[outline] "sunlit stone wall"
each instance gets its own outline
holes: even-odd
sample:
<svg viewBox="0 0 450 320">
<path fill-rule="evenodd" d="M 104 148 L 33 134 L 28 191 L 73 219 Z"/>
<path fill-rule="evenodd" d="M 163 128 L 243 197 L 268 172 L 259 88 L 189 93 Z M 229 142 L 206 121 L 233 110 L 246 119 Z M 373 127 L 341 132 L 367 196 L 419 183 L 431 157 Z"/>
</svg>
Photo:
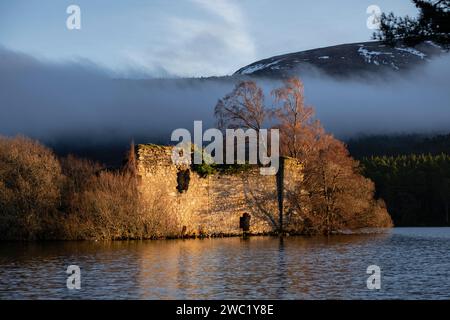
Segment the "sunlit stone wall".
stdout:
<svg viewBox="0 0 450 320">
<path fill-rule="evenodd" d="M 251 222 L 250 233 L 255 234 L 269 233 L 278 229 L 280 192 L 284 195 L 298 187 L 301 176 L 300 166 L 296 160 L 288 158 L 283 159 L 283 169 L 280 173 L 277 184 L 277 176 L 262 176 L 256 167 L 238 173 L 228 174 L 213 174 L 206 177 L 201 177 L 187 165 L 174 165 L 171 159 L 172 147 L 153 145 L 137 145 L 138 172 L 140 179 L 140 190 L 143 197 L 155 197 L 169 200 L 168 214 L 175 214 L 180 224 L 180 235 L 184 227 L 186 234 L 207 235 L 237 235 L 242 233 L 239 224 L 239 218 L 246 212 L 251 215 Z M 178 176 L 180 172 L 190 177 L 185 190 L 180 190 L 180 180 Z"/>
</svg>

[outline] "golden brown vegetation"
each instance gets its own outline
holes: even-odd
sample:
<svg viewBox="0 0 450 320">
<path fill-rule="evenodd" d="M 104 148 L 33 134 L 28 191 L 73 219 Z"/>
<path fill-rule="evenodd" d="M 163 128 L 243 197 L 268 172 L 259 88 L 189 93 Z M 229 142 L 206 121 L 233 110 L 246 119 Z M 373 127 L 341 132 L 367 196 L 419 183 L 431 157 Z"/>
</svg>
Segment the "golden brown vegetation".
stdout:
<svg viewBox="0 0 450 320">
<path fill-rule="evenodd" d="M 283 87 L 272 91 L 276 101 L 281 105 L 274 109 L 274 114 L 279 123 L 281 142 L 281 151 L 286 155 L 298 159 L 303 167 L 303 180 L 298 187 L 298 191 L 289 197 L 291 207 L 296 208 L 297 216 L 296 223 L 292 223 L 289 227 L 300 233 L 319 233 L 328 234 L 345 230 L 352 230 L 370 227 L 391 227 L 392 223 L 383 201 L 374 199 L 375 189 L 373 182 L 361 175 L 359 163 L 351 158 L 345 145 L 324 130 L 320 122 L 314 118 L 314 109 L 309 106 L 305 106 L 303 84 L 297 77 L 285 80 Z"/>
<path fill-rule="evenodd" d="M 168 213 L 170 207 L 163 195 L 155 193 L 155 198 L 141 199 L 138 190 L 135 166 L 134 151 L 130 153 L 127 163 L 122 171 L 107 171 L 99 164 L 71 156 L 58 160 L 50 150 L 37 142 L 24 137 L 7 138 L 0 136 L 0 239 L 66 239 L 70 240 L 89 239 L 107 240 L 124 239 L 146 239 L 167 236 L 177 236 L 176 231 L 181 229 Z"/>
<path fill-rule="evenodd" d="M 63 183 L 63 178 L 58 160 L 51 151 L 38 143 L 27 138 L 19 136 L 13 139 L 0 136 L 0 238 L 5 239 L 15 238 L 20 239 L 39 239 L 45 234 L 54 234 L 54 219 L 58 219 L 59 213 L 57 209 L 61 200 L 60 189 Z"/>
</svg>

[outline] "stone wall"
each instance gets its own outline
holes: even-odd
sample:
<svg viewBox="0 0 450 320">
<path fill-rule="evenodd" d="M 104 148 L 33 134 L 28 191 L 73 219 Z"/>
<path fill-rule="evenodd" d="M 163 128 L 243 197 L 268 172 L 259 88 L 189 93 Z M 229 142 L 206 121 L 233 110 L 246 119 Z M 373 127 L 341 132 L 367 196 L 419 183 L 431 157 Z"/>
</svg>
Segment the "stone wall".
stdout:
<svg viewBox="0 0 450 320">
<path fill-rule="evenodd" d="M 286 210 L 283 200 L 286 194 L 296 188 L 301 178 L 300 166 L 295 159 L 285 158 L 280 161 L 282 165 L 277 176 L 261 176 L 257 167 L 233 174 L 212 174 L 206 177 L 201 177 L 187 165 L 174 165 L 171 159 L 172 147 L 153 145 L 137 145 L 138 172 L 140 179 L 140 189 L 143 197 L 155 197 L 168 198 L 171 207 L 167 214 L 175 214 L 180 226 L 180 233 L 184 227 L 186 234 L 225 235 L 236 235 L 242 233 L 239 223 L 241 216 L 246 212 L 251 215 L 250 230 L 251 234 L 259 234 L 272 232 L 279 229 L 279 210 Z M 189 176 L 187 183 L 185 175 Z"/>
</svg>

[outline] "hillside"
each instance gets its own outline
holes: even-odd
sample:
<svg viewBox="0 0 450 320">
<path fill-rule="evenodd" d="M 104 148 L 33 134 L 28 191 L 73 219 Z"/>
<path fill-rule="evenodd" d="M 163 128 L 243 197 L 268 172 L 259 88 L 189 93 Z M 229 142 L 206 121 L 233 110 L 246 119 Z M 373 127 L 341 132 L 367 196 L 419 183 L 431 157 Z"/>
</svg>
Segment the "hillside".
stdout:
<svg viewBox="0 0 450 320">
<path fill-rule="evenodd" d="M 431 41 L 424 42 L 414 47 L 408 47 L 400 43 L 395 46 L 390 46 L 378 41 L 371 42 L 363 42 L 333 46 L 292 53 L 276 56 L 258 61 L 244 67 L 236 71 L 233 75 L 247 75 L 278 78 L 288 76 L 293 73 L 301 72 L 312 68 L 316 68 L 321 71 L 329 75 L 341 77 L 358 76 L 366 74 L 377 74 L 384 71 L 389 71 L 400 72 L 409 70 L 426 62 L 435 57 L 439 56 L 448 52 Z"/>
</svg>

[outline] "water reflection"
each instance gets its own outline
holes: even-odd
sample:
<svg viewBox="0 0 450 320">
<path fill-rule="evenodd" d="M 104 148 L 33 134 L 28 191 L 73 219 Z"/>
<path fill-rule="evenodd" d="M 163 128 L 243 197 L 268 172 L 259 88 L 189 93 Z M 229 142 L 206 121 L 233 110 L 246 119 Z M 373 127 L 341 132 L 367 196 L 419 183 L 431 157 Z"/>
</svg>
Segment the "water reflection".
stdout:
<svg viewBox="0 0 450 320">
<path fill-rule="evenodd" d="M 450 228 L 411 229 L 397 229 L 387 234 L 322 237 L 304 237 L 275 238 L 264 237 L 191 240 L 107 242 L 1 243 L 0 248 L 0 298 L 100 299 L 104 298 L 121 299 L 131 298 L 142 299 L 296 299 L 356 299 L 403 298 L 409 299 L 450 298 Z M 82 289 L 78 291 L 67 290 L 66 285 L 66 267 L 71 264 L 80 265 L 82 274 Z M 368 290 L 366 286 L 366 267 L 372 264 L 380 265 L 382 272 L 382 289 L 378 291 Z"/>
</svg>

